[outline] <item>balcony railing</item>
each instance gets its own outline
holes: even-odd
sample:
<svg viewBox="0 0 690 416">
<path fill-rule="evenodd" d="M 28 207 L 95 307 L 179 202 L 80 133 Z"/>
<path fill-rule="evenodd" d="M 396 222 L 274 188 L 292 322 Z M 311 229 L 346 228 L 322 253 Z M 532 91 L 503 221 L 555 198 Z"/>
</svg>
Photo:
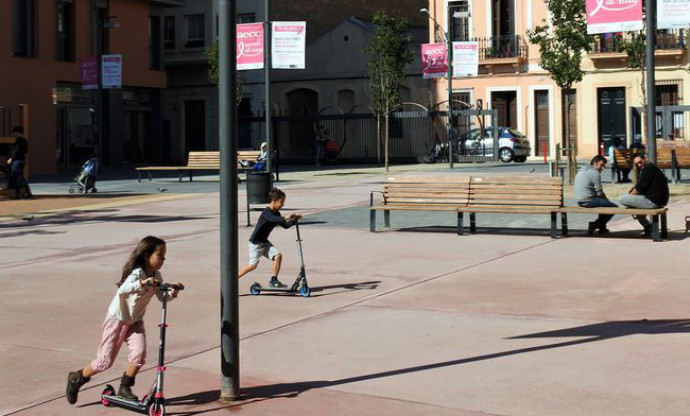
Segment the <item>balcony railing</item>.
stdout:
<svg viewBox="0 0 690 416">
<path fill-rule="evenodd" d="M 479 43 L 479 59 L 481 60 L 507 58 L 525 58 L 527 54 L 527 46 L 522 36 L 516 35 L 503 35 L 505 36 L 477 38 L 472 40 Z"/>
<path fill-rule="evenodd" d="M 597 36 L 592 48 L 592 54 L 621 53 L 621 46 L 627 41 L 632 39 L 631 35 L 618 33 L 610 33 Z M 670 31 L 667 33 L 657 33 L 655 48 L 657 51 L 672 50 L 681 50 L 687 48 L 687 34 L 685 30 L 681 29 L 676 31 Z"/>
</svg>

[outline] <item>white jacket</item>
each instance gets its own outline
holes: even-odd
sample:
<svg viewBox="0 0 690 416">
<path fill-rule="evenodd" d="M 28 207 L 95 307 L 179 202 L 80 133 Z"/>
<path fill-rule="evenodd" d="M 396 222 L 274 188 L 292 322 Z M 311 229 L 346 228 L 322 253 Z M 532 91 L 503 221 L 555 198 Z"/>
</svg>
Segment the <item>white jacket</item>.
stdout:
<svg viewBox="0 0 690 416">
<path fill-rule="evenodd" d="M 109 313 L 114 316 L 122 322 L 129 325 L 142 320 L 148 305 L 152 297 L 156 294 L 161 300 L 161 295 L 159 291 L 152 287 L 145 287 L 141 285 L 141 279 L 148 278 L 142 268 L 136 268 L 119 287 L 108 309 Z M 154 276 L 157 280 L 163 281 L 162 277 L 159 271 L 155 271 Z"/>
</svg>

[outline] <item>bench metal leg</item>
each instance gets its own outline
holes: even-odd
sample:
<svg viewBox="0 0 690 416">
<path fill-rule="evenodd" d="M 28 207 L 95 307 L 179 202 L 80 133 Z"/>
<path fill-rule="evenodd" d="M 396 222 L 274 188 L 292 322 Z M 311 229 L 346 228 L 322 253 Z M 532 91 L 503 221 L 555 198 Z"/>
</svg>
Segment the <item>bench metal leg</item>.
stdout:
<svg viewBox="0 0 690 416">
<path fill-rule="evenodd" d="M 149 171 L 149 181 L 152 181 L 152 173 L 153 172 Z"/>
<path fill-rule="evenodd" d="M 140 184 L 141 180 L 141 172 L 138 172 L 138 181 Z"/>
<path fill-rule="evenodd" d="M 659 229 L 659 215 L 653 215 L 652 218 L 652 237 L 655 242 L 661 241 Z"/>
<path fill-rule="evenodd" d="M 376 226 L 376 210 L 372 210 L 374 209 L 370 210 L 370 232 L 375 232 Z"/>
<path fill-rule="evenodd" d="M 470 233 L 475 234 L 476 232 L 476 213 L 472 212 L 470 212 Z"/>
<path fill-rule="evenodd" d="M 181 182 L 182 182 L 182 179 L 183 171 L 178 171 L 178 181 Z"/>
<path fill-rule="evenodd" d="M 457 233 L 458 235 L 462 235 L 463 234 L 463 230 L 464 224 L 463 225 L 464 216 L 463 212 L 458 212 L 457 215 Z"/>
<path fill-rule="evenodd" d="M 661 238 L 664 239 L 668 239 L 667 217 L 666 213 L 665 212 L 664 214 L 661 215 Z"/>
<path fill-rule="evenodd" d="M 192 182 L 192 180 L 193 174 L 191 170 L 187 173 L 189 173 L 189 181 Z"/>
<path fill-rule="evenodd" d="M 551 216 L 551 238 L 555 239 L 556 237 L 557 239 L 557 213 L 552 211 Z"/>
<path fill-rule="evenodd" d="M 388 210 L 384 210 L 384 224 L 386 228 L 391 228 L 390 223 L 390 211 Z"/>
<path fill-rule="evenodd" d="M 250 217 L 250 206 L 248 196 L 247 198 L 246 206 L 247 218 L 247 225 L 245 226 L 249 227 L 251 226 Z"/>
<path fill-rule="evenodd" d="M 566 236 L 568 235 L 568 226 L 567 213 L 563 212 L 562 214 L 561 212 L 561 235 L 565 237 Z"/>
</svg>

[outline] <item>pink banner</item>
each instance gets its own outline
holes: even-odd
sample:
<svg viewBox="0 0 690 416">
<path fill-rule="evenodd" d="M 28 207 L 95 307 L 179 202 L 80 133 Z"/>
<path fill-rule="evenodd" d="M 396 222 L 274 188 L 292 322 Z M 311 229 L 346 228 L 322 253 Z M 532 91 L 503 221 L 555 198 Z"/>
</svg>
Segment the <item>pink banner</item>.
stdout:
<svg viewBox="0 0 690 416">
<path fill-rule="evenodd" d="M 586 6 L 588 33 L 593 34 L 628 31 L 635 31 L 643 29 L 642 14 L 642 0 L 586 0 Z"/>
<path fill-rule="evenodd" d="M 237 24 L 237 69 L 241 70 L 260 69 L 264 68 L 264 30 L 263 23 L 250 23 L 246 24 Z"/>
<path fill-rule="evenodd" d="M 99 85 L 98 84 L 98 62 L 96 57 L 86 57 L 81 59 L 81 74 L 82 90 L 88 90 L 97 89 Z"/>
<path fill-rule="evenodd" d="M 433 44 L 422 44 L 422 56 L 423 78 L 426 79 L 443 77 L 447 75 L 448 67 L 446 45 L 443 43 L 437 43 Z"/>
</svg>

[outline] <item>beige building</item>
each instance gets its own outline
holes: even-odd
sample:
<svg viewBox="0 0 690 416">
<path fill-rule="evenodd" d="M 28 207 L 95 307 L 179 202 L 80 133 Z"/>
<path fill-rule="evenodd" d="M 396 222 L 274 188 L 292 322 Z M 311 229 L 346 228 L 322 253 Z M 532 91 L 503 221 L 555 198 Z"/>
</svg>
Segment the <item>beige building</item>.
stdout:
<svg viewBox="0 0 690 416">
<path fill-rule="evenodd" d="M 443 42 L 443 32 L 447 32 L 453 41 L 477 41 L 479 45 L 479 68 L 477 77 L 452 79 L 453 100 L 475 104 L 478 99 L 498 110 L 497 125 L 513 127 L 522 132 L 531 140 L 532 157 L 555 156 L 556 144 L 561 144 L 564 136 L 563 114 L 565 98 L 559 88 L 539 65 L 539 51 L 537 46 L 529 44 L 526 33 L 537 25 L 548 24 L 548 10 L 543 0 L 490 0 L 480 1 L 458 0 L 430 0 L 430 42 Z M 612 137 L 619 136 L 630 141 L 645 123 L 630 108 L 643 105 L 640 72 L 627 69 L 627 56 L 617 52 L 617 43 L 621 38 L 611 34 L 598 36 L 592 53 L 585 58 L 583 65 L 587 72 L 583 82 L 574 86 L 571 95 L 571 136 L 577 138 L 580 157 L 586 158 L 607 147 Z M 687 41 L 685 33 L 678 31 L 660 35 L 657 44 L 657 105 L 683 105 L 684 91 L 688 86 L 688 64 Z M 447 98 L 447 79 L 439 78 L 432 87 L 437 103 L 444 103 L 439 107 L 445 110 Z M 685 137 L 683 115 L 674 115 L 672 123 L 675 137 Z"/>
</svg>

